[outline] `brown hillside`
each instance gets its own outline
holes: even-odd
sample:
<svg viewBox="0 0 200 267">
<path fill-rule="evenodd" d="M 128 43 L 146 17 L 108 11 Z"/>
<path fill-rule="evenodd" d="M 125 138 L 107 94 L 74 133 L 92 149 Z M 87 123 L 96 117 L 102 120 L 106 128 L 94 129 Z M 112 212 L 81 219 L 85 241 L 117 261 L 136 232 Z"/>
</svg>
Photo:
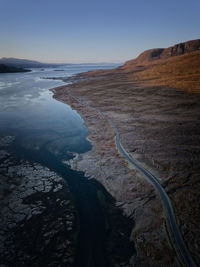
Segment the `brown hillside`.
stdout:
<svg viewBox="0 0 200 267">
<path fill-rule="evenodd" d="M 180 88 L 192 92 L 196 92 L 200 93 L 200 51 L 196 51 L 191 53 L 175 57 L 165 59 L 161 59 L 156 62 L 156 64 L 148 64 L 143 70 L 139 71 L 133 71 L 129 76 L 131 80 L 137 81 L 141 81 L 149 85 L 162 85 L 166 86 Z"/>
<path fill-rule="evenodd" d="M 200 92 L 200 39 L 197 39 L 183 43 L 177 44 L 166 49 L 162 48 L 151 49 L 143 52 L 135 59 L 127 61 L 124 65 L 115 69 L 111 70 L 103 70 L 91 71 L 80 76 L 95 77 L 104 75 L 108 75 L 125 73 L 129 74 L 129 78 L 134 81 L 144 82 L 147 85 L 163 85 L 183 89 L 192 92 Z"/>
<path fill-rule="evenodd" d="M 144 63 L 147 64 L 150 62 L 160 59 L 165 59 L 170 58 L 175 56 L 179 56 L 184 54 L 188 54 L 198 50 L 200 50 L 200 39 L 198 39 L 196 40 L 188 41 L 183 43 L 177 44 L 173 46 L 166 48 L 167 49 L 162 48 L 158 48 L 147 50 L 140 54 L 137 58 L 126 62 L 122 68 L 133 65 L 138 64 Z"/>
</svg>

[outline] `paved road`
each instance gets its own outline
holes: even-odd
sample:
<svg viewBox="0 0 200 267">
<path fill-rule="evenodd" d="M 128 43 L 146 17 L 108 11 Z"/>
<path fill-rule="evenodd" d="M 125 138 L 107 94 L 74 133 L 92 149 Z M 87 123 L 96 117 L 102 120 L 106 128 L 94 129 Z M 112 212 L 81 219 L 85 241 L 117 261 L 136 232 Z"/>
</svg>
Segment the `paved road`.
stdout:
<svg viewBox="0 0 200 267">
<path fill-rule="evenodd" d="M 121 143 L 120 142 L 119 133 L 115 125 L 111 119 L 104 113 L 102 112 L 98 109 L 94 107 L 89 106 L 85 104 L 76 97 L 70 94 L 69 93 L 70 96 L 80 103 L 80 104 L 85 106 L 90 109 L 94 110 L 103 116 L 111 125 L 115 133 L 116 143 L 116 144 L 121 155 L 132 165 L 144 176 L 151 182 L 158 191 L 162 199 L 166 215 L 166 219 L 170 228 L 175 241 L 175 245 L 181 257 L 182 261 L 185 265 L 186 266 L 191 267 L 196 266 L 183 240 L 180 232 L 176 222 L 175 216 L 171 202 L 167 194 L 164 189 L 158 181 L 156 177 L 143 167 L 137 160 L 133 159 L 123 147 Z"/>
</svg>

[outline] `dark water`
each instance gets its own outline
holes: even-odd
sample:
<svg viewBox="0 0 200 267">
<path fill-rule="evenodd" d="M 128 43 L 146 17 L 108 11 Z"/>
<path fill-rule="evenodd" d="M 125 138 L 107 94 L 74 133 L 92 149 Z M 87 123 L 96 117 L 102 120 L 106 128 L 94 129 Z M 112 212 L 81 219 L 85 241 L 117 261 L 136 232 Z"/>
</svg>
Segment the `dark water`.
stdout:
<svg viewBox="0 0 200 267">
<path fill-rule="evenodd" d="M 49 143 L 44 143 L 39 150 L 29 151 L 31 150 L 23 147 L 23 137 L 18 137 L 14 143 L 12 148 L 14 149 L 15 155 L 33 162 L 37 162 L 47 167 L 62 176 L 68 182 L 78 214 L 79 226 L 79 244 L 77 250 L 77 255 L 74 267 L 104 267 L 111 266 L 108 262 L 105 249 L 106 231 L 106 221 L 103 207 L 98 197 L 98 192 L 104 195 L 107 202 L 114 203 L 113 199 L 108 194 L 101 184 L 94 180 L 89 180 L 84 175 L 84 173 L 71 170 L 67 165 L 62 163 L 62 161 L 51 152 L 48 150 Z"/>
<path fill-rule="evenodd" d="M 60 81 L 40 79 L 42 77 L 71 76 L 71 75 L 91 69 L 95 69 L 100 66 L 87 66 L 79 65 L 62 67 L 62 71 L 56 71 L 50 68 L 42 70 L 36 69 L 29 73 L 0 74 L 0 135 L 12 135 L 16 137 L 12 147 L 14 153 L 20 158 L 24 158 L 30 161 L 37 162 L 47 167 L 61 175 L 68 183 L 77 208 L 80 230 L 75 267 L 105 267 L 110 266 L 105 248 L 106 232 L 106 224 L 105 205 L 103 205 L 98 196 L 101 194 L 106 202 L 113 203 L 113 200 L 101 185 L 94 180 L 88 180 L 82 172 L 77 172 L 72 170 L 63 162 L 72 158 L 74 152 L 78 153 L 82 153 L 91 149 L 91 145 L 86 139 L 89 133 L 82 119 L 77 112 L 67 105 L 59 102 L 52 98 L 52 94 L 48 89 L 65 84 Z M 108 65 L 99 67 L 104 68 L 113 67 Z"/>
</svg>

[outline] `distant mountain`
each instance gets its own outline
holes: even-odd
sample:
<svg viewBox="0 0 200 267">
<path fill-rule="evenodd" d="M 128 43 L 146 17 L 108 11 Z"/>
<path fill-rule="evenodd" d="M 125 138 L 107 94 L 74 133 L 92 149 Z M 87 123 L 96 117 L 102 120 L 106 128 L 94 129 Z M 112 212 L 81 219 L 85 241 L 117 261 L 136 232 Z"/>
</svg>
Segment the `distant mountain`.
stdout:
<svg viewBox="0 0 200 267">
<path fill-rule="evenodd" d="M 23 72 L 29 72 L 30 70 L 22 68 L 12 67 L 14 66 L 9 66 L 4 64 L 0 64 L 0 73 L 8 73 Z"/>
<path fill-rule="evenodd" d="M 26 68 L 32 68 L 50 67 L 56 67 L 62 64 L 53 64 L 43 63 L 36 61 L 24 59 L 13 58 L 9 58 L 3 57 L 4 58 L 0 58 L 0 64 L 5 64 L 9 66 L 19 67 Z"/>
</svg>

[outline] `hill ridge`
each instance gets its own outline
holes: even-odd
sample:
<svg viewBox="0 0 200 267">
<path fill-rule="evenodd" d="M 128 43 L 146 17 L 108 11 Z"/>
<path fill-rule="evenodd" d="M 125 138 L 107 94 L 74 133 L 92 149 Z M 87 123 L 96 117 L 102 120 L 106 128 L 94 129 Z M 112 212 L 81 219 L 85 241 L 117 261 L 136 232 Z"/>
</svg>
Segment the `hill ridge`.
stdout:
<svg viewBox="0 0 200 267">
<path fill-rule="evenodd" d="M 192 40 L 176 44 L 167 48 L 155 48 L 146 50 L 140 54 L 137 58 L 127 61 L 124 65 L 133 63 L 137 62 L 138 63 L 143 63 L 149 61 L 160 59 L 166 59 L 171 57 L 178 56 L 200 50 L 200 39 L 195 39 L 197 40 Z"/>
</svg>

